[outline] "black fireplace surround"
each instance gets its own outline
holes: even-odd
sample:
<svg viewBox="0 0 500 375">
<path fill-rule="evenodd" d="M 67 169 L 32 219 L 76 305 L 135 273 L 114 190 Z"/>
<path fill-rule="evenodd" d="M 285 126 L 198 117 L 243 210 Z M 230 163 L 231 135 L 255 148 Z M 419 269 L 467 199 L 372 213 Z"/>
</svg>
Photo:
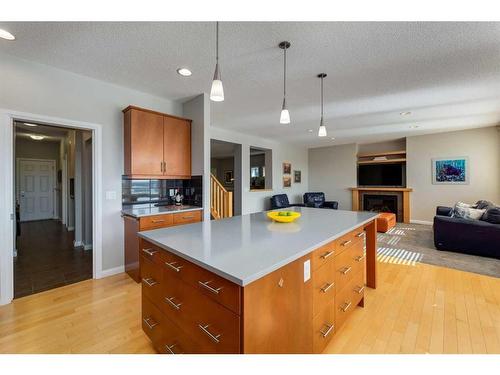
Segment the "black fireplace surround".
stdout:
<svg viewBox="0 0 500 375">
<path fill-rule="evenodd" d="M 363 210 L 367 211 L 380 212 L 391 212 L 397 215 L 398 213 L 398 197 L 395 195 L 363 194 Z"/>
</svg>

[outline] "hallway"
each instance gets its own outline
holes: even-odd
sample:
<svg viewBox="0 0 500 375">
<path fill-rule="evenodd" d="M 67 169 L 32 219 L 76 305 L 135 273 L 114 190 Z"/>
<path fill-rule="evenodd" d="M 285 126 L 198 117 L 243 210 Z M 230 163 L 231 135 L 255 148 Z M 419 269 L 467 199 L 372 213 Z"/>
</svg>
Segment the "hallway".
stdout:
<svg viewBox="0 0 500 375">
<path fill-rule="evenodd" d="M 58 220 L 42 220 L 21 223 L 21 234 L 17 239 L 17 255 L 14 259 L 14 298 L 18 298 L 50 289 L 92 278 L 92 250 L 83 251 L 83 247 L 73 248 L 74 232 L 68 232 Z"/>
</svg>

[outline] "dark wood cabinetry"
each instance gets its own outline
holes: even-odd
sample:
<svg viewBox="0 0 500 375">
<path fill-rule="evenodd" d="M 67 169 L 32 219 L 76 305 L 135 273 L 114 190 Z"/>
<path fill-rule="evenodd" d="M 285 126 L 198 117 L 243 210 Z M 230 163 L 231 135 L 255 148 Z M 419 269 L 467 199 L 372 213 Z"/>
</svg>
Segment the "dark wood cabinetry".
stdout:
<svg viewBox="0 0 500 375">
<path fill-rule="evenodd" d="M 124 175 L 134 178 L 190 178 L 191 174 L 191 120 L 173 116 L 133 106 L 130 106 L 123 110 L 124 114 Z"/>
</svg>

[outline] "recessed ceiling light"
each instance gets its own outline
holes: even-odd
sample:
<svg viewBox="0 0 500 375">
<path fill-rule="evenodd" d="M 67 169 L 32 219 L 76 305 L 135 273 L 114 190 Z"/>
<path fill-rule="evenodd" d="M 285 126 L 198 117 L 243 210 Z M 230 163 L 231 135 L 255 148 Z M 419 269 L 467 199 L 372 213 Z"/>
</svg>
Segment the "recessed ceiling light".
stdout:
<svg viewBox="0 0 500 375">
<path fill-rule="evenodd" d="M 31 123 L 26 123 L 25 121 L 24 125 L 32 127 L 35 127 L 39 125 Z"/>
<path fill-rule="evenodd" d="M 331 137 L 331 140 L 335 140 L 335 138 L 333 137 Z"/>
<path fill-rule="evenodd" d="M 308 129 L 308 132 L 311 133 L 314 131 L 312 129 Z"/>
<path fill-rule="evenodd" d="M 188 77 L 192 75 L 192 72 L 187 68 L 178 68 L 177 71 L 178 74 L 185 77 Z"/>
<path fill-rule="evenodd" d="M 403 116 L 407 116 L 411 114 L 413 112 L 407 111 L 403 111 L 405 112 L 400 112 L 400 115 Z"/>
<path fill-rule="evenodd" d="M 30 135 L 31 138 L 35 140 L 42 140 L 46 137 L 39 135 Z"/>
<path fill-rule="evenodd" d="M 0 29 L 0 38 L 11 41 L 15 40 L 15 36 L 9 32 L 3 29 Z"/>
<path fill-rule="evenodd" d="M 418 125 L 411 125 L 410 127 L 411 129 L 415 129 L 419 127 Z"/>
</svg>

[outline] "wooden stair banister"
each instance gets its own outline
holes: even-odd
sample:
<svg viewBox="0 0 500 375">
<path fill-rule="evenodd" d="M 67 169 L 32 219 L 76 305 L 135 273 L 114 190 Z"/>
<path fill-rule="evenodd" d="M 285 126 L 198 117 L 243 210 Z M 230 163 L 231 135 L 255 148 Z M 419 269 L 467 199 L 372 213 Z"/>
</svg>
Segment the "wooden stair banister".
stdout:
<svg viewBox="0 0 500 375">
<path fill-rule="evenodd" d="M 210 205 L 211 214 L 216 220 L 233 216 L 233 192 L 227 191 L 224 187 L 212 173 L 210 179 L 210 194 L 211 198 Z"/>
</svg>

